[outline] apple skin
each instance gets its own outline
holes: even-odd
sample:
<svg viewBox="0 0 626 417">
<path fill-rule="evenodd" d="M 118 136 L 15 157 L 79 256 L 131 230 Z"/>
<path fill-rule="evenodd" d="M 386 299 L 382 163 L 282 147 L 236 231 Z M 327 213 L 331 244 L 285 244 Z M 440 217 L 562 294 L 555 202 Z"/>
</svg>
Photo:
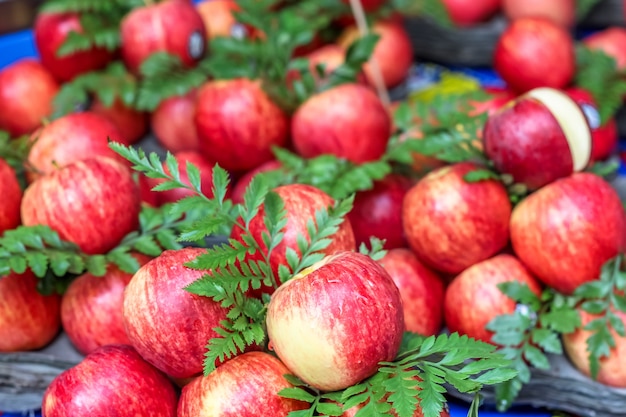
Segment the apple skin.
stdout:
<svg viewBox="0 0 626 417">
<path fill-rule="evenodd" d="M 280 359 L 294 374 L 314 388 L 324 391 L 337 391 L 353 385 L 377 372 L 379 362 L 393 360 L 397 354 L 405 327 L 403 316 L 402 300 L 397 286 L 384 268 L 371 258 L 356 252 L 342 252 L 327 257 L 279 287 L 274 293 L 268 306 L 266 322 L 270 345 Z"/>
<path fill-rule="evenodd" d="M 442 0 L 442 2 L 448 12 L 450 18 L 455 25 L 462 27 L 473 26 L 488 19 L 498 11 L 501 5 L 501 0 L 482 0 L 478 1 L 472 0 Z"/>
<path fill-rule="evenodd" d="M 384 248 L 389 249 L 407 247 L 402 221 L 402 207 L 404 197 L 413 184 L 409 178 L 396 174 L 391 174 L 381 180 L 376 182 L 371 190 L 361 191 L 356 194 L 353 208 L 348 215 L 355 237 L 357 248 L 363 243 L 369 245 L 371 236 L 386 240 Z"/>
<path fill-rule="evenodd" d="M 618 70 L 623 71 L 626 67 L 626 29 L 621 27 L 610 27 L 594 33 L 583 39 L 583 44 L 592 49 L 600 50 L 615 59 Z"/>
<path fill-rule="evenodd" d="M 86 355 L 102 346 L 116 344 L 123 344 L 130 345 L 124 326 L 122 311 L 124 295 L 124 291 L 133 274 L 122 271 L 116 266 L 111 264 L 107 268 L 106 275 L 98 277 L 88 273 L 81 275 L 71 282 L 61 300 L 61 322 L 64 330 L 70 340 L 80 353 Z M 152 258 L 141 254 L 134 255 L 141 267 Z"/>
<path fill-rule="evenodd" d="M 202 373 L 205 347 L 209 340 L 219 336 L 214 330 L 226 316 L 228 310 L 209 298 L 191 294 L 183 288 L 202 277 L 207 272 L 190 269 L 184 265 L 207 251 L 200 248 L 185 248 L 180 250 L 167 250 L 140 268 L 126 287 L 123 306 L 123 314 L 126 331 L 131 343 L 144 359 L 168 375 L 174 378 L 189 378 Z"/>
<path fill-rule="evenodd" d="M 596 381 L 604 385 L 617 388 L 626 388 L 626 370 L 623 365 L 626 354 L 626 338 L 619 336 L 613 328 L 610 332 L 615 341 L 615 346 L 611 348 L 609 356 L 600 359 L 600 366 Z M 562 335 L 563 344 L 566 355 L 570 360 L 574 367 L 588 377 L 591 377 L 587 347 L 587 341 L 593 332 L 586 330 L 582 328 L 594 319 L 600 318 L 600 316 L 590 314 L 579 309 L 582 326 L 574 332 Z M 626 325 L 626 313 L 615 310 L 614 313 L 618 316 L 622 323 Z"/>
<path fill-rule="evenodd" d="M 600 117 L 598 111 L 598 107 L 593 97 L 588 91 L 581 88 L 572 87 L 565 91 L 582 108 L 591 129 L 592 141 L 591 161 L 598 161 L 604 160 L 611 156 L 616 149 L 618 141 L 618 135 L 617 124 L 614 117 L 611 117 L 604 125 L 600 125 Z"/>
<path fill-rule="evenodd" d="M 198 136 L 194 122 L 195 107 L 197 90 L 192 90 L 185 95 L 171 97 L 161 102 L 150 116 L 150 123 L 152 130 L 158 141 L 165 149 L 173 153 L 181 151 L 193 151 L 198 150 L 199 142 Z"/>
<path fill-rule="evenodd" d="M 132 417 L 140 415 L 156 417 L 176 417 L 177 395 L 174 386 L 165 376 L 145 361 L 130 345 L 109 345 L 100 348 L 91 353 L 77 365 L 63 372 L 54 379 L 44 393 L 42 404 L 42 415 L 46 417 L 72 417 L 86 415 L 93 417 Z"/>
<path fill-rule="evenodd" d="M 281 147 L 286 145 L 288 137 L 288 117 L 265 93 L 258 82 L 245 79 L 212 81 L 202 86 L 198 94 L 194 121 L 199 139 L 199 150 L 207 158 L 215 161 L 222 167 L 230 171 L 246 171 L 252 169 L 273 158 L 272 147 Z"/>
<path fill-rule="evenodd" d="M 572 80 L 576 69 L 573 37 L 566 29 L 545 18 L 528 17 L 513 21 L 501 35 L 496 45 L 493 59 L 495 69 L 511 89 L 521 93 L 539 87 L 565 88 Z"/>
<path fill-rule="evenodd" d="M 65 41 L 70 32 L 81 32 L 82 28 L 79 15 L 75 13 L 39 13 L 34 25 L 34 38 L 41 62 L 50 72 L 58 82 L 66 82 L 83 73 L 103 68 L 113 59 L 114 53 L 102 48 L 94 48 L 60 57 L 57 56 L 57 51 Z"/>
<path fill-rule="evenodd" d="M 441 331 L 443 320 L 444 282 L 438 275 L 423 264 L 417 258 L 409 249 L 398 248 L 389 250 L 385 256 L 379 261 L 392 278 L 399 290 L 403 301 L 404 319 L 406 330 L 427 336 L 436 335 Z"/>
<path fill-rule="evenodd" d="M 516 302 L 511 299 L 501 292 L 497 285 L 506 282 L 518 282 L 526 285 L 539 297 L 541 293 L 541 286 L 524 265 L 514 256 L 507 254 L 499 254 L 492 258 L 476 263 L 454 278 L 446 289 L 444 303 L 444 312 L 445 322 L 450 332 L 456 332 L 485 342 L 492 343 L 493 332 L 486 329 L 486 325 L 498 315 L 511 314 L 516 310 Z"/>
<path fill-rule="evenodd" d="M 428 174 L 409 190 L 404 199 L 403 206 L 403 220 L 404 230 L 410 247 L 419 259 L 428 266 L 438 271 L 451 274 L 457 274 L 476 263 L 489 258 L 497 253 L 507 245 L 509 237 L 509 223 L 512 209 L 506 189 L 503 184 L 495 180 L 484 180 L 472 183 L 465 181 L 464 176 L 480 167 L 472 163 L 464 162 L 440 168 Z"/>
<path fill-rule="evenodd" d="M 234 185 L 231 198 L 234 203 L 239 204 L 244 202 L 244 198 L 245 192 L 248 186 L 252 180 L 257 174 L 265 172 L 279 170 L 282 166 L 280 162 L 276 160 L 272 160 L 262 164 L 256 168 L 247 172 L 239 177 Z"/>
<path fill-rule="evenodd" d="M 203 194 L 210 198 L 213 198 L 212 183 L 212 171 L 215 164 L 209 161 L 202 155 L 196 151 L 183 151 L 173 154 L 179 164 L 180 178 L 184 184 L 190 185 L 186 164 L 189 162 L 199 169 L 200 173 L 201 187 Z M 193 191 L 181 188 L 174 189 L 160 192 L 155 192 L 158 206 L 168 203 L 173 203 L 187 197 L 197 195 Z M 165 181 L 163 180 L 146 178 L 150 189 Z M 165 162 L 163 164 L 165 172 L 169 172 Z M 229 189 L 226 195 L 227 199 L 230 195 Z"/>
<path fill-rule="evenodd" d="M 28 180 L 32 181 L 44 174 L 54 172 L 59 168 L 81 160 L 96 156 L 102 156 L 109 157 L 123 163 L 128 164 L 125 160 L 108 146 L 108 139 L 114 142 L 124 143 L 125 141 L 117 127 L 103 116 L 90 112 L 69 114 L 53 121 L 40 129 L 34 132 L 30 139 L 34 142 L 29 152 L 28 159 L 29 165 L 33 167 L 34 171 L 27 171 Z"/>
<path fill-rule="evenodd" d="M 624 215 L 619 196 L 615 190 L 602 178 L 590 173 L 577 173 L 547 185 L 521 201 L 514 209 L 511 218 L 511 243 L 516 254 L 539 280 L 551 287 L 565 294 L 571 294 L 579 285 L 599 278 L 602 265 L 618 254 L 623 242 Z"/>
<path fill-rule="evenodd" d="M 566 97 L 562 91 L 547 89 L 535 89 L 519 97 L 491 115 L 484 126 L 482 141 L 485 153 L 499 172 L 511 175 L 514 182 L 523 184 L 530 190 L 535 190 L 559 178 L 563 178 L 587 166 L 593 147 L 593 137 L 585 114 L 572 97 Z M 560 100 L 567 100 L 575 113 L 566 114 L 563 101 L 558 108 L 552 108 L 544 101 L 539 100 L 534 95 L 541 92 L 561 96 Z M 581 127 L 572 133 L 571 126 L 575 122 Z M 577 154 L 583 155 L 578 162 Z M 588 153 L 578 151 L 585 148 Z"/>
<path fill-rule="evenodd" d="M 26 190 L 22 200 L 21 215 L 24 226 L 46 225 L 58 232 L 61 238 L 75 243 L 86 254 L 103 254 L 114 248 L 126 235 L 137 228 L 140 208 L 139 191 L 130 171 L 127 167 L 110 158 L 101 157 L 76 162 L 40 178 L 31 184 Z"/>
<path fill-rule="evenodd" d="M 20 210 L 22 198 L 22 191 L 16 174 L 12 167 L 4 160 L 0 158 L 0 194 L 2 198 L 0 201 L 0 237 L 7 230 L 13 229 L 19 226 L 21 222 L 20 214 Z"/>
<path fill-rule="evenodd" d="M 297 109 L 292 119 L 291 129 L 293 144 L 297 153 L 306 158 L 311 158 L 326 154 L 331 154 L 358 164 L 377 160 L 384 154 L 391 132 L 391 120 L 388 112 L 378 97 L 370 88 L 357 84 L 343 84 L 312 96 Z"/>
<path fill-rule="evenodd" d="M 60 298 L 57 294 L 49 295 L 42 295 L 37 290 L 38 280 L 32 272 L 28 270 L 21 275 L 13 272 L 0 278 L 0 297 L 3 301 L 0 306 L 0 352 L 10 352 L 34 350 L 42 348 L 51 342 L 59 332 L 61 326 L 60 315 Z"/>
<path fill-rule="evenodd" d="M 116 100 L 111 107 L 107 107 L 103 103 L 96 99 L 93 103 L 90 109 L 91 112 L 101 115 L 115 125 L 120 133 L 122 142 L 119 142 L 125 145 L 130 145 L 136 143 L 145 136 L 148 131 L 148 114 L 137 111 L 127 106 L 119 100 Z"/>
<path fill-rule="evenodd" d="M 375 77 L 372 66 L 372 60 L 375 60 L 380 70 L 384 84 L 388 88 L 392 88 L 402 83 L 407 77 L 413 62 L 413 47 L 409 36 L 403 24 L 390 20 L 382 20 L 375 23 L 371 28 L 372 32 L 380 36 L 372 55 L 372 59 L 364 65 L 364 70 L 367 80 L 370 85 L 375 85 Z M 360 32 L 356 26 L 352 26 L 344 30 L 337 43 L 346 50 L 354 41 L 360 37 Z"/>
<path fill-rule="evenodd" d="M 52 113 L 52 101 L 59 90 L 59 86 L 53 76 L 38 62 L 32 59 L 23 59 L 7 67 L 0 71 L 0 130 L 8 131 L 11 136 L 15 137 L 32 132 L 42 124 L 42 120 Z"/>
<path fill-rule="evenodd" d="M 539 0 L 502 0 L 502 10 L 506 17 L 511 20 L 529 17 L 541 17 L 549 19 L 557 24 L 566 28 L 573 28 L 576 18 L 576 4 L 575 0 L 553 0 L 549 1 Z"/>
<path fill-rule="evenodd" d="M 240 8 L 235 0 L 206 0 L 197 3 L 196 7 L 204 22 L 206 29 L 207 39 L 211 40 L 217 37 L 234 37 L 238 27 L 241 26 L 236 19 L 234 12 L 240 11 Z"/>
<path fill-rule="evenodd" d="M 191 67 L 206 54 L 206 29 L 202 18 L 190 0 L 167 0 L 159 3 L 137 8 L 124 17 L 121 24 L 122 57 L 128 69 L 134 73 L 139 73 L 141 64 L 151 55 L 157 52 L 166 52 L 178 56 L 185 66 Z"/>
<path fill-rule="evenodd" d="M 207 376 L 199 376 L 183 387 L 178 407 L 177 417 L 194 417 L 202 415 L 211 415 L 223 417 L 255 417 L 259 416 L 286 417 L 290 412 L 309 408 L 308 404 L 300 401 L 284 398 L 277 394 L 283 389 L 294 387 L 283 376 L 292 373 L 279 359 L 267 353 L 261 352 L 248 352 L 234 358 L 221 366 Z"/>
<path fill-rule="evenodd" d="M 329 195 L 315 187 L 303 184 L 291 184 L 277 187 L 273 191 L 279 195 L 284 203 L 287 216 L 287 224 L 283 230 L 284 234 L 283 239 L 272 251 L 269 261 L 276 280 L 278 281 L 278 270 L 280 265 L 287 265 L 286 253 L 288 248 L 295 250 L 298 255 L 302 255 L 298 248 L 297 237 L 301 234 L 309 241 L 306 224 L 310 219 L 314 219 L 315 212 L 333 205 L 334 201 Z M 347 217 L 340 226 L 336 234 L 329 236 L 331 242 L 328 247 L 321 251 L 325 255 L 331 255 L 339 252 L 356 250 L 354 232 Z M 266 247 L 263 243 L 262 234 L 268 232 L 263 219 L 265 212 L 264 205 L 260 207 L 259 213 L 250 221 L 249 229 L 254 240 L 259 242 L 262 252 L 266 252 Z M 243 229 L 239 227 L 234 227 L 230 237 L 236 241 L 243 243 Z M 274 291 L 273 287 L 264 286 L 258 291 L 253 291 L 251 295 L 260 297 L 262 292 L 270 294 Z M 258 250 L 254 255 L 248 255 L 249 259 L 258 261 L 263 259 L 261 254 Z M 240 218 L 237 223 L 242 224 Z"/>
</svg>

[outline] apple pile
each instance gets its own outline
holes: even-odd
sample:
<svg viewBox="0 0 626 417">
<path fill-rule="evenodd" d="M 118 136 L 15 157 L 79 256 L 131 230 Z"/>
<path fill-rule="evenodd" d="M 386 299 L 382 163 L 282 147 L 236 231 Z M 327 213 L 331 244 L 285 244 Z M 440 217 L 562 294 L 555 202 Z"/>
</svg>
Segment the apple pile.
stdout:
<svg viewBox="0 0 626 417">
<path fill-rule="evenodd" d="M 570 332 L 545 328 L 561 336 L 574 365 L 604 384 L 625 387 L 626 380 L 614 370 L 626 351 L 619 274 L 605 274 L 607 264 L 620 271 L 626 236 L 624 209 L 615 189 L 592 169 L 613 153 L 617 138 L 615 123 L 579 75 L 572 38 L 564 27 L 571 25 L 571 2 L 545 7 L 546 17 L 527 16 L 531 2 L 503 2 L 511 21 L 494 54 L 494 64 L 508 88 L 476 92 L 478 97 L 441 97 L 432 103 L 387 103 L 379 90 L 403 83 L 413 62 L 413 51 L 400 17 L 383 1 L 361 2 L 374 21 L 369 37 L 360 31 L 345 2 L 294 5 L 275 4 L 263 11 L 254 2 L 166 0 L 134 7 L 117 5 L 108 11 L 91 10 L 120 33 L 116 40 L 75 47 L 95 29 L 84 12 L 72 10 L 70 0 L 50 0 L 34 27 L 41 62 L 26 59 L 0 71 L 0 130 L 7 131 L 7 150 L 0 151 L 0 289 L 0 352 L 40 350 L 63 330 L 85 360 L 54 379 L 42 399 L 43 416 L 109 415 L 218 416 L 284 415 L 310 409 L 311 415 L 358 416 L 374 411 L 402 417 L 448 415 L 432 377 L 472 391 L 515 378 L 510 351 L 522 352 L 518 365 L 544 346 L 539 338 L 515 351 L 493 323 L 533 308 L 539 318 L 526 329 L 530 335 L 551 307 L 541 303 L 545 294 L 564 296 L 577 312 Z M 433 370 L 427 355 L 451 354 L 485 361 L 485 367 Z M 501 2 L 466 2 L 482 8 L 471 15 L 453 13 L 464 2 L 444 1 L 454 21 L 464 25 L 496 13 Z M 607 322 L 615 329 L 591 358 L 585 343 L 598 333 L 593 318 Z M 587 48 L 618 54 L 615 34 L 586 39 Z M 168 153 L 165 160 L 141 150 L 148 129 Z M 316 28 L 298 40 L 288 23 L 309 21 Z M 319 24 L 312 16 L 338 8 L 337 15 Z M 205 238 L 219 235 L 227 242 L 207 249 Z M 525 288 L 523 303 L 503 288 Z M 268 22 L 279 26 L 278 36 L 263 26 Z M 72 104 L 71 111 L 59 113 L 59 103 Z"/>
</svg>

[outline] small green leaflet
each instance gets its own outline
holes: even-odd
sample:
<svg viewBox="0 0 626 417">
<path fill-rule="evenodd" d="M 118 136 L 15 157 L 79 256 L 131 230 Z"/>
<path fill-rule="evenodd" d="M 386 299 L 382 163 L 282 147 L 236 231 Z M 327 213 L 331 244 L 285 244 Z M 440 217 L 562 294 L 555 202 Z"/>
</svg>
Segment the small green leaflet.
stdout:
<svg viewBox="0 0 626 417">
<path fill-rule="evenodd" d="M 410 16 L 424 16 L 432 20 L 444 28 L 452 28 L 454 25 L 444 4 L 441 0 L 421 0 L 417 1 L 413 0 L 392 0 L 392 4 L 395 9 L 405 15 Z"/>
<path fill-rule="evenodd" d="M 22 188 L 25 189 L 27 185 L 26 176 L 26 171 L 31 167 L 27 159 L 33 142 L 30 139 L 29 135 L 24 135 L 17 138 L 12 138 L 8 132 L 0 130 L 0 159 L 4 160 L 15 172 Z"/>
<path fill-rule="evenodd" d="M 121 38 L 119 25 L 126 11 L 124 10 L 117 10 L 110 13 L 103 13 L 85 12 L 80 17 L 82 32 L 71 31 L 63 43 L 56 52 L 58 57 L 64 57 L 72 54 L 76 52 L 87 51 L 93 48 L 101 48 L 110 51 L 115 51 L 121 44 Z"/>
<path fill-rule="evenodd" d="M 583 20 L 593 9 L 596 5 L 600 3 L 601 0 L 578 0 L 575 2 L 576 8 L 576 20 L 579 21 Z"/>
</svg>

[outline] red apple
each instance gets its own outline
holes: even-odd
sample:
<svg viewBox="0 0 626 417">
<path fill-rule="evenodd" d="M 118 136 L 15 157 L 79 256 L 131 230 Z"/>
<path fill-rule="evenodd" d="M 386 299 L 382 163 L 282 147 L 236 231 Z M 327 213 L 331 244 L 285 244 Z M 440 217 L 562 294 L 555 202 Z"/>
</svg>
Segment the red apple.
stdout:
<svg viewBox="0 0 626 417">
<path fill-rule="evenodd" d="M 403 221 L 405 234 L 411 248 L 418 258 L 429 266 L 439 271 L 452 274 L 457 274 L 474 264 L 492 257 L 507 245 L 509 237 L 509 222 L 512 208 L 506 189 L 502 183 L 492 179 L 469 183 L 464 179 L 465 175 L 481 167 L 472 163 L 466 162 L 440 168 L 428 174 L 409 190 L 404 199 L 403 206 Z"/>
<path fill-rule="evenodd" d="M 205 347 L 210 339 L 218 337 L 218 333 L 214 330 L 226 316 L 228 310 L 209 298 L 191 294 L 183 288 L 205 275 L 207 271 L 193 270 L 183 265 L 206 251 L 200 248 L 187 248 L 179 250 L 169 250 L 146 264 L 133 276 L 125 291 L 123 307 L 123 315 L 127 333 L 131 343 L 146 360 L 170 376 L 176 378 L 189 378 L 202 373 Z"/>
<path fill-rule="evenodd" d="M 178 56 L 183 64 L 190 67 L 205 55 L 206 47 L 206 29 L 201 16 L 194 6 L 191 1 L 168 0 L 133 9 L 122 21 L 121 26 L 122 56 L 127 67 L 134 73 L 138 73 L 141 65 L 148 57 L 156 52 L 166 52 Z"/>
<path fill-rule="evenodd" d="M 150 122 L 151 128 L 159 143 L 167 150 L 173 153 L 181 151 L 194 151 L 198 149 L 198 136 L 194 122 L 195 106 L 197 90 L 193 90 L 182 96 L 177 96 L 171 97 L 161 102 L 151 115 Z M 211 3 L 216 0 L 210 0 Z"/>
<path fill-rule="evenodd" d="M 445 322 L 450 332 L 456 332 L 485 342 L 492 343 L 493 332 L 486 329 L 487 324 L 497 316 L 514 313 L 517 303 L 504 294 L 496 285 L 507 282 L 516 282 L 527 285 L 538 297 L 541 293 L 541 287 L 539 283 L 516 257 L 508 254 L 501 254 L 487 260 L 476 263 L 454 278 L 446 290 L 445 294 L 444 307 Z"/>
<path fill-rule="evenodd" d="M 346 52 L 342 46 L 334 43 L 330 43 L 322 46 L 312 51 L 305 55 L 309 62 L 309 70 L 317 84 L 318 88 L 322 89 L 325 81 L 324 77 L 318 75 L 317 66 L 324 66 L 324 76 L 328 76 L 345 62 Z M 287 75 L 288 86 L 292 86 L 293 82 L 301 77 L 300 73 L 296 70 L 290 70 Z M 367 85 L 367 81 L 364 73 L 360 73 L 356 78 L 359 83 Z"/>
<path fill-rule="evenodd" d="M 404 330 L 402 302 L 399 290 L 385 269 L 374 260 L 356 252 L 343 252 L 325 258 L 282 285 L 274 293 L 268 306 L 266 322 L 271 346 L 278 356 L 295 375 L 313 387 L 325 391 L 342 390 L 363 380 L 377 371 L 379 362 L 393 360 L 397 354 Z"/>
<path fill-rule="evenodd" d="M 109 265 L 106 274 L 101 278 L 88 273 L 83 274 L 71 282 L 62 298 L 61 307 L 61 320 L 63 328 L 68 337 L 77 350 L 86 355 L 102 346 L 116 344 L 130 344 L 124 326 L 122 314 L 124 291 L 133 274 L 122 271 L 116 265 Z M 137 253 L 134 258 L 142 265 L 148 262 L 151 258 Z"/>
<path fill-rule="evenodd" d="M 618 70 L 623 71 L 626 67 L 626 29 L 621 27 L 610 27 L 603 30 L 596 32 L 589 36 L 583 39 L 583 44 L 589 48 L 602 51 L 609 56 L 615 59 Z"/>
<path fill-rule="evenodd" d="M 28 172 L 28 176 L 31 181 L 44 174 L 50 173 L 71 163 L 96 156 L 106 156 L 124 163 L 128 163 L 108 146 L 108 140 L 115 142 L 124 143 L 124 139 L 116 126 L 102 116 L 89 112 L 68 114 L 46 125 L 32 135 L 33 144 L 28 154 L 28 163 L 33 170 Z"/>
<path fill-rule="evenodd" d="M 0 298 L 2 302 L 0 306 L 0 352 L 13 352 L 39 349 L 45 346 L 53 340 L 60 330 L 60 297 L 56 295 L 42 295 L 37 290 L 37 284 L 38 280 L 32 272 L 27 271 L 22 274 L 11 273 L 0 278 Z"/>
<path fill-rule="evenodd" d="M 122 142 L 119 142 L 129 146 L 137 142 L 145 136 L 148 130 L 148 114 L 140 112 L 129 107 L 119 100 L 115 101 L 112 106 L 108 107 L 96 99 L 93 103 L 90 109 L 91 112 L 101 115 L 115 125 L 120 133 Z"/>
<path fill-rule="evenodd" d="M 292 119 L 291 132 L 295 149 L 303 157 L 310 158 L 325 154 L 332 154 L 340 158 L 345 158 L 356 164 L 377 160 L 384 154 L 390 134 L 391 122 L 389 114 L 376 94 L 370 88 L 356 84 L 344 84 L 314 95 L 304 102 L 297 110 Z"/>
<path fill-rule="evenodd" d="M 295 250 L 297 254 L 301 256 L 297 241 L 299 235 L 303 235 L 308 241 L 307 222 L 315 217 L 315 212 L 332 206 L 335 202 L 329 195 L 313 186 L 301 184 L 291 184 L 277 187 L 273 191 L 280 196 L 284 203 L 287 216 L 287 224 L 283 230 L 284 236 L 280 243 L 273 249 L 269 260 L 274 276 L 278 284 L 278 270 L 280 265 L 287 265 L 286 253 L 288 248 Z M 328 256 L 342 251 L 350 251 L 356 249 L 353 231 L 348 219 L 346 218 L 335 235 L 329 236 L 331 243 L 321 252 Z M 249 228 L 253 237 L 259 244 L 264 253 L 267 247 L 263 244 L 262 234 L 268 232 L 263 219 L 265 213 L 263 205 L 250 223 Z M 231 234 L 231 239 L 244 243 L 242 227 L 235 226 Z M 261 260 L 263 255 L 258 251 L 253 255 L 249 255 L 250 259 Z M 271 287 L 262 287 L 261 291 L 271 294 L 275 289 Z M 261 296 L 255 292 L 254 295 Z"/>
<path fill-rule="evenodd" d="M 541 0 L 502 0 L 502 9 L 507 18 L 512 20 L 530 17 L 541 17 L 546 18 L 566 28 L 573 28 L 576 18 L 576 0 L 553 0 L 549 1 Z"/>
<path fill-rule="evenodd" d="M 244 202 L 244 195 L 247 188 L 254 176 L 260 173 L 277 170 L 281 168 L 281 163 L 276 160 L 272 160 L 262 164 L 256 168 L 247 172 L 240 177 L 236 182 L 233 188 L 231 200 L 235 203 L 238 204 Z"/>
<path fill-rule="evenodd" d="M 555 180 L 569 175 L 574 172 L 583 170 L 589 163 L 592 151 L 592 136 L 585 114 L 581 108 L 572 98 L 562 91 L 549 88 L 538 88 L 528 92 L 490 116 L 484 128 L 483 137 L 484 151 L 499 172 L 511 175 L 514 182 L 524 184 L 529 190 L 535 190 Z"/>
<path fill-rule="evenodd" d="M 508 85 L 512 89 L 519 92 L 525 92 L 534 88 L 541 87 L 564 88 L 570 83 L 574 75 L 576 66 L 573 40 L 571 35 L 566 29 L 550 20 L 543 18 L 528 17 L 513 21 L 498 39 L 493 58 L 495 69 Z"/>
<path fill-rule="evenodd" d="M 410 250 L 402 248 L 390 250 L 379 262 L 390 275 L 400 292 L 403 303 L 404 319 L 406 330 L 428 336 L 435 335 L 441 331 L 443 319 L 444 282 L 437 274 L 420 262 Z"/>
<path fill-rule="evenodd" d="M 286 145 L 288 133 L 288 117 L 263 91 L 259 82 L 245 79 L 210 81 L 202 87 L 198 94 L 195 117 L 195 123 L 199 139 L 199 150 L 207 158 L 215 161 L 222 167 L 231 171 L 244 171 L 252 169 L 273 158 L 272 147 L 280 147 Z"/>
<path fill-rule="evenodd" d="M 137 173 L 136 179 L 139 189 L 140 199 L 142 203 L 152 207 L 160 207 L 159 201 L 158 192 L 151 190 L 156 185 L 154 179 L 148 178 L 144 173 Z"/>
<path fill-rule="evenodd" d="M 472 26 L 491 18 L 500 8 L 501 4 L 501 0 L 442 0 L 443 3 L 452 21 L 458 26 Z"/>
<path fill-rule="evenodd" d="M 114 53 L 102 48 L 93 48 L 63 56 L 58 56 L 58 51 L 71 32 L 83 32 L 79 14 L 73 13 L 39 13 L 34 26 L 34 38 L 42 63 L 59 82 L 66 82 L 81 74 L 102 68 L 113 59 Z"/>
<path fill-rule="evenodd" d="M 241 9 L 235 0 L 205 0 L 198 3 L 196 7 L 202 18 L 206 27 L 207 37 L 210 40 L 219 37 L 237 37 L 237 32 L 245 30 L 243 25 L 239 24 L 234 14 Z"/>
<path fill-rule="evenodd" d="M 11 136 L 15 137 L 32 132 L 42 124 L 42 120 L 52 113 L 52 101 L 58 91 L 59 87 L 52 75 L 37 61 L 30 59 L 23 59 L 12 64 L 0 71 L 0 130 L 7 130 Z"/>
<path fill-rule="evenodd" d="M 90 354 L 80 363 L 57 376 L 44 393 L 42 405 L 42 414 L 47 417 L 74 417 L 78 416 L 103 417 L 134 417 L 139 415 L 157 417 L 176 417 L 177 395 L 173 385 L 165 376 L 145 361 L 141 357 L 133 348 L 127 345 L 109 345 L 98 349 Z"/>
<path fill-rule="evenodd" d="M 372 57 L 369 62 L 365 64 L 364 69 L 368 83 L 375 86 L 375 78 L 373 65 L 372 61 L 375 60 L 381 73 L 384 84 L 387 88 L 395 87 L 406 79 L 413 63 L 413 49 L 411 41 L 407 32 L 402 23 L 398 23 L 390 20 L 376 22 L 372 27 L 371 31 L 380 37 L 373 52 Z M 340 37 L 338 41 L 339 45 L 346 49 L 357 39 L 361 36 L 357 26 L 353 26 L 346 29 Z"/>
<path fill-rule="evenodd" d="M 582 109 L 591 130 L 592 148 L 590 157 L 592 161 L 598 161 L 607 159 L 615 151 L 618 141 L 618 136 L 617 125 L 614 116 L 600 126 L 600 117 L 595 99 L 588 91 L 581 88 L 571 88 L 565 91 Z"/>
<path fill-rule="evenodd" d="M 600 359 L 600 365 L 596 380 L 599 383 L 610 387 L 621 388 L 626 388 L 626 369 L 623 365 L 626 358 L 626 338 L 619 336 L 615 330 L 611 328 L 610 332 L 615 341 L 615 346 L 610 349 L 609 356 Z M 574 366 L 585 375 L 591 377 L 587 346 L 587 341 L 593 334 L 591 331 L 582 329 L 590 322 L 601 317 L 579 310 L 581 317 L 582 327 L 572 333 L 562 335 L 566 355 Z M 626 325 L 626 313 L 619 311 L 614 311 L 624 325 Z"/>
<path fill-rule="evenodd" d="M 623 238 L 624 218 L 623 208 L 618 194 L 605 180 L 591 173 L 577 173 L 547 185 L 521 201 L 515 208 L 511 217 L 511 241 L 515 253 L 541 281 L 560 292 L 570 294 L 582 284 L 599 278 L 602 265 L 608 260 L 617 255 L 621 247 Z"/>
<path fill-rule="evenodd" d="M 284 377 L 291 373 L 280 360 L 267 353 L 261 352 L 249 352 L 238 356 L 221 366 L 207 376 L 196 378 L 183 388 L 178 407 L 177 417 L 194 417 L 202 415 L 249 417 L 265 416 L 280 417 L 286 417 L 290 412 L 310 408 L 307 403 L 281 397 L 277 393 L 284 389 L 293 387 Z"/>
<path fill-rule="evenodd" d="M 124 236 L 137 228 L 140 203 L 138 188 L 129 169 L 115 160 L 105 157 L 95 157 L 68 165 L 38 179 L 26 189 L 22 201 L 21 214 L 24 225 L 31 226 L 40 224 L 48 226 L 59 233 L 61 238 L 75 243 L 86 254 L 103 254 L 114 248 Z"/>
<path fill-rule="evenodd" d="M 18 227 L 21 222 L 20 217 L 20 209 L 22 197 L 22 191 L 15 172 L 10 165 L 0 158 L 0 194 L 2 197 L 0 200 L 0 237 L 5 231 Z"/>
<path fill-rule="evenodd" d="M 174 154 L 174 155 L 179 164 L 180 178 L 183 183 L 190 185 L 189 178 L 187 172 L 187 161 L 200 170 L 201 189 L 203 194 L 211 198 L 213 197 L 212 184 L 213 179 L 212 172 L 215 164 L 207 160 L 199 153 L 195 151 L 182 151 Z M 176 188 L 174 189 L 160 192 L 156 192 L 157 205 L 162 205 L 168 203 L 173 203 L 186 197 L 195 195 L 195 192 L 182 188 Z M 162 180 L 148 178 L 147 181 L 151 189 L 155 186 L 163 182 Z M 165 162 L 163 164 L 165 172 L 169 172 Z"/>
<path fill-rule="evenodd" d="M 357 192 L 354 202 L 354 206 L 348 216 L 354 232 L 357 247 L 363 243 L 369 244 L 371 236 L 386 240 L 384 248 L 389 249 L 407 246 L 402 223 L 402 206 L 404 197 L 413 184 L 409 178 L 395 174 L 390 174 L 382 180 L 376 182 L 371 190 Z"/>
<path fill-rule="evenodd" d="M 471 115 L 479 115 L 486 112 L 488 115 L 492 115 L 512 101 L 517 97 L 517 94 L 507 88 L 489 87 L 482 90 L 490 97 L 485 100 L 472 102 L 473 108 Z"/>
</svg>

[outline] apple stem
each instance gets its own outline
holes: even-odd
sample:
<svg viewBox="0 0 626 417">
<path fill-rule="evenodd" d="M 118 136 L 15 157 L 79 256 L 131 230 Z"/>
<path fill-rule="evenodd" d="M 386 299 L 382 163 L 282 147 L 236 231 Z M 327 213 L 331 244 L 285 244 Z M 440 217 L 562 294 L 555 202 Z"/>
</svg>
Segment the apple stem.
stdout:
<svg viewBox="0 0 626 417">
<path fill-rule="evenodd" d="M 370 63 L 372 71 L 373 80 L 379 97 L 386 108 L 389 108 L 391 101 L 383 79 L 381 70 L 378 62 L 374 56 L 371 56 Z M 359 31 L 362 37 L 368 34 L 369 30 L 364 9 L 360 0 L 350 0 L 350 5 Z"/>
</svg>

